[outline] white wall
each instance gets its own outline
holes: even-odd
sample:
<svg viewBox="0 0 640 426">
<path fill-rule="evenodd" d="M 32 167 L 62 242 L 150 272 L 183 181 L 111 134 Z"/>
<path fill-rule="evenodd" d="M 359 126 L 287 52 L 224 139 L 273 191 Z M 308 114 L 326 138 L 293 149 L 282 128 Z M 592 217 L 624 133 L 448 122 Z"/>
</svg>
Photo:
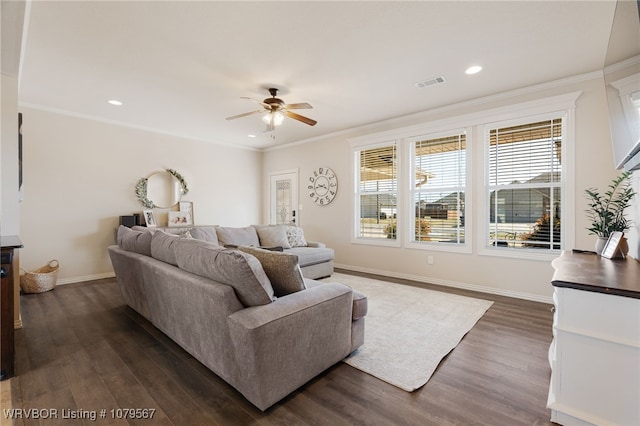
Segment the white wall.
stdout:
<svg viewBox="0 0 640 426">
<path fill-rule="evenodd" d="M 632 222 L 632 225 L 630 229 L 625 235 L 628 239 L 629 247 L 629 255 L 635 259 L 640 259 L 640 171 L 634 171 L 632 177 L 632 186 L 637 194 L 632 201 L 632 203 L 627 212 L 628 216 Z"/>
<path fill-rule="evenodd" d="M 243 226 L 261 221 L 262 191 L 262 152 L 210 144 L 31 108 L 21 108 L 23 123 L 24 200 L 20 205 L 20 235 L 25 246 L 21 253 L 21 268 L 32 270 L 55 258 L 60 261 L 59 283 L 79 281 L 110 275 L 113 271 L 105 248 L 114 242 L 119 215 L 128 215 L 143 210 L 134 193 L 135 183 L 153 172 L 171 168 L 183 175 L 191 191 L 183 198 L 194 203 L 195 224 L 219 224 L 233 226 Z M 159 225 L 166 224 L 166 210 L 155 210 Z"/>
<path fill-rule="evenodd" d="M 2 235 L 19 235 L 18 185 L 18 112 L 17 108 L 18 90 L 17 77 L 2 74 L 0 78 L 2 111 L 1 116 L 1 149 L 0 153 L 1 163 L 0 169 L 2 186 L 1 195 L 0 231 Z"/>
<path fill-rule="evenodd" d="M 472 254 L 463 254 L 361 245 L 350 243 L 350 222 L 352 215 L 350 204 L 352 175 L 349 138 L 507 105 L 578 91 L 583 91 L 576 103 L 576 131 L 575 218 L 564 218 L 563 225 L 572 227 L 575 233 L 575 247 L 567 247 L 593 250 L 595 238 L 586 233 L 587 220 L 583 213 L 587 203 L 583 196 L 585 187 L 606 185 L 618 173 L 613 166 L 603 81 L 599 73 L 536 87 L 529 90 L 521 90 L 455 106 L 346 132 L 309 143 L 294 144 L 285 148 L 268 150 L 264 156 L 264 173 L 295 168 L 300 168 L 301 204 L 300 221 L 308 238 L 323 241 L 336 250 L 336 263 L 346 268 L 420 280 L 434 283 L 464 287 L 537 300 L 549 301 L 552 293 L 550 282 L 553 271 L 549 261 L 523 260 L 479 255 L 475 246 Z M 319 166 L 331 167 L 339 177 L 339 192 L 334 202 L 328 206 L 316 206 L 305 196 L 306 180 L 311 172 Z M 474 221 L 474 241 L 478 241 L 478 224 Z M 427 265 L 426 256 L 434 256 L 434 265 Z"/>
</svg>

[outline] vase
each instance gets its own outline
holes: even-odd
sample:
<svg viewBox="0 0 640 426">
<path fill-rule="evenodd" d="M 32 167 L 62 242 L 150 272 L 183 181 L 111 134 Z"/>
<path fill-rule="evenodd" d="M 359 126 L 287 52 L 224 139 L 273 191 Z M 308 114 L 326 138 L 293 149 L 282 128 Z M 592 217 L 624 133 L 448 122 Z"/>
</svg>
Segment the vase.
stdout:
<svg viewBox="0 0 640 426">
<path fill-rule="evenodd" d="M 598 237 L 595 244 L 595 250 L 598 255 L 602 255 L 601 254 L 608 240 L 608 238 L 606 237 Z"/>
</svg>

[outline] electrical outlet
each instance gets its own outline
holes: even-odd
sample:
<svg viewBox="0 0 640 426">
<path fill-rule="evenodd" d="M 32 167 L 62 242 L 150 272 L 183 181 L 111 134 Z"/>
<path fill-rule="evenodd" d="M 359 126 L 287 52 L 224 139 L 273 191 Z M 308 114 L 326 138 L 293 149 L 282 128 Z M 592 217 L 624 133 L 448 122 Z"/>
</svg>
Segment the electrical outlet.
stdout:
<svg viewBox="0 0 640 426">
<path fill-rule="evenodd" d="M 428 259 L 427 260 L 429 265 L 433 265 L 434 263 L 434 261 L 433 256 L 428 256 Z"/>
</svg>

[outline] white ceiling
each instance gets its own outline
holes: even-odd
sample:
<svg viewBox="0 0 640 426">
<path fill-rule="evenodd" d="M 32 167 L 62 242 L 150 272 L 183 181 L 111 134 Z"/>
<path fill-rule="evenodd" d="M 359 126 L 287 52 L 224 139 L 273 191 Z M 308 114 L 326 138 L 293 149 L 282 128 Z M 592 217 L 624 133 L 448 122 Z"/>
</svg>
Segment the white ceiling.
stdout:
<svg viewBox="0 0 640 426">
<path fill-rule="evenodd" d="M 480 97 L 602 69 L 615 8 L 614 0 L 598 1 L 509 1 L 383 2 L 361 1 L 196 2 L 174 1 L 101 2 L 89 1 L 35 1 L 28 4 L 20 77 L 19 100 L 22 106 L 37 106 L 211 142 L 261 148 L 308 139 L 338 131 Z M 265 133 L 259 114 L 227 122 L 226 117 L 257 109 L 255 103 L 239 98 L 244 95 L 261 100 L 268 96 L 266 87 L 280 87 L 279 96 L 289 103 L 309 102 L 315 109 L 296 111 L 319 122 L 314 128 L 287 118 L 272 141 Z M 447 82 L 424 88 L 414 87 L 415 82 L 443 75 Z M 463 70 L 475 63 L 484 67 L 482 72 L 470 77 Z M 119 108 L 106 103 L 111 98 L 125 103 Z"/>
</svg>

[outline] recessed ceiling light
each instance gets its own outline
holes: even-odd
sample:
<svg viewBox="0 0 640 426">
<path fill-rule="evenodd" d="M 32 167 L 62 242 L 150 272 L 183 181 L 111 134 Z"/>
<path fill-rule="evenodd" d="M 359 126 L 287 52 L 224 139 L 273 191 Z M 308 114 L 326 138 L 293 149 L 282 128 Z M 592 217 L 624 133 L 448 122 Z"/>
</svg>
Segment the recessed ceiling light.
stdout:
<svg viewBox="0 0 640 426">
<path fill-rule="evenodd" d="M 253 134 L 249 134 L 248 137 L 250 138 L 254 138 L 257 136 Z"/>
<path fill-rule="evenodd" d="M 120 101 L 116 100 L 109 100 L 108 103 L 112 105 L 118 106 L 122 106 L 124 104 Z"/>
<path fill-rule="evenodd" d="M 471 66 L 464 72 L 469 75 L 475 74 L 481 71 L 483 67 L 475 65 L 477 66 Z"/>
</svg>

